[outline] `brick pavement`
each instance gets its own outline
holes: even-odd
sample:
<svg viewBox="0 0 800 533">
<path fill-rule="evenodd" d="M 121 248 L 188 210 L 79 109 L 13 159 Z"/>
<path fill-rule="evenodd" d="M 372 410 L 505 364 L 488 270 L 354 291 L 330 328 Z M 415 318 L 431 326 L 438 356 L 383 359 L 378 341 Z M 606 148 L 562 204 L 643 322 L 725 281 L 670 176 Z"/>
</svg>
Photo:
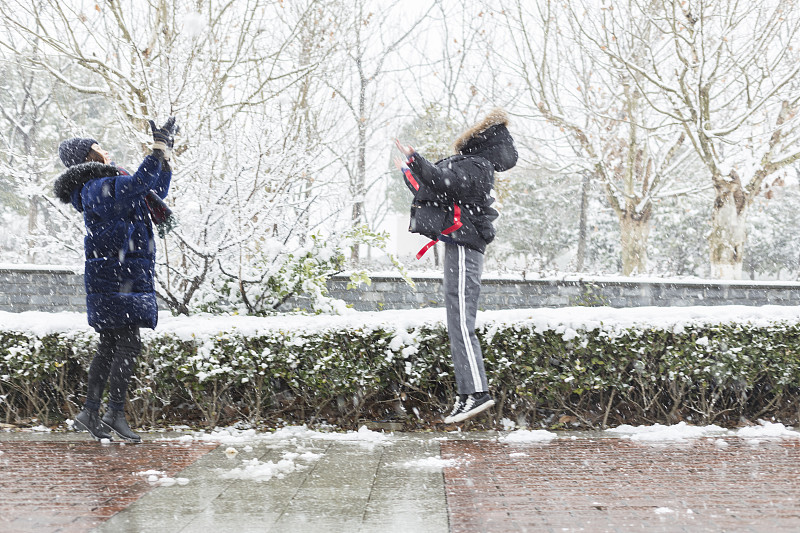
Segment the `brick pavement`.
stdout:
<svg viewBox="0 0 800 533">
<path fill-rule="evenodd" d="M 45 531 L 72 532 L 87 531 L 126 507 L 152 488 L 145 477 L 136 473 L 151 470 L 163 471 L 168 476 L 173 476 L 217 446 L 205 444 L 169 444 L 153 442 L 136 445 L 123 445 L 116 443 L 104 445 L 91 441 L 6 441 L 0 444 L 0 530 L 7 532 Z"/>
<path fill-rule="evenodd" d="M 733 437 L 721 439 L 702 439 L 685 443 L 649 444 L 614 438 L 584 439 L 559 439 L 546 443 L 506 444 L 491 440 L 442 442 L 441 457 L 458 461 L 456 466 L 445 468 L 445 484 L 452 532 L 513 531 L 585 531 L 589 532 L 622 531 L 678 531 L 800 532 L 800 442 L 796 439 L 784 440 L 746 441 Z"/>
</svg>

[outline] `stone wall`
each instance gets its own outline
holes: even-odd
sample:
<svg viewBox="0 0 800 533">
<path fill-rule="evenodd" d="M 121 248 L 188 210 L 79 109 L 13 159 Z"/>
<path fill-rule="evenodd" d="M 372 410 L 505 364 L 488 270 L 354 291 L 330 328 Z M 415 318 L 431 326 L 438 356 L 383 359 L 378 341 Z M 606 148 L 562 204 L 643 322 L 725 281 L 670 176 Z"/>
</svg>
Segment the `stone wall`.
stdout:
<svg viewBox="0 0 800 533">
<path fill-rule="evenodd" d="M 605 305 L 615 307 L 712 305 L 800 305 L 800 282 L 761 282 L 729 281 L 725 282 L 660 280 L 656 279 L 639 280 L 565 277 L 533 280 L 484 278 L 480 305 L 481 309 L 498 309 Z M 61 311 L 85 312 L 85 295 L 82 274 L 68 268 L 20 266 L 0 266 L 0 310 L 18 312 L 33 310 L 54 312 Z M 412 289 L 400 277 L 374 276 L 371 284 L 347 290 L 349 279 L 343 276 L 330 279 L 329 286 L 331 296 L 344 300 L 358 310 L 369 311 L 443 306 L 441 277 L 420 277 L 415 280 L 416 289 Z M 304 298 L 298 298 L 288 303 L 285 309 L 304 307 Z"/>
<path fill-rule="evenodd" d="M 83 275 L 69 268 L 57 267 L 19 266 L 0 266 L 0 310 L 16 312 L 31 311 L 75 311 L 82 312 L 86 311 Z"/>
<path fill-rule="evenodd" d="M 483 278 L 480 309 L 502 309 L 548 307 L 587 306 L 634 307 L 645 306 L 734 305 L 800 305 L 800 282 L 694 281 L 658 280 L 629 280 L 567 277 L 556 279 L 540 279 L 532 280 Z M 444 306 L 441 278 L 423 278 L 415 280 L 416 290 L 412 289 L 399 278 L 373 277 L 371 286 L 361 286 L 357 290 L 346 291 L 348 280 L 344 278 L 334 278 L 329 283 L 331 296 L 345 300 L 358 310 L 402 309 Z"/>
</svg>

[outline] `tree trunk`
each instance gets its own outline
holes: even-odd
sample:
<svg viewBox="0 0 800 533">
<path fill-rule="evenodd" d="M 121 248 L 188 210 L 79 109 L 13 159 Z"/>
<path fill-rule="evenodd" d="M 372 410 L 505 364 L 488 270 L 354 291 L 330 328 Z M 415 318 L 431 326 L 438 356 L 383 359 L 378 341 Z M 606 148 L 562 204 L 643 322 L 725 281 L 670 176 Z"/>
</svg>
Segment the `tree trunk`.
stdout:
<svg viewBox="0 0 800 533">
<path fill-rule="evenodd" d="M 711 276 L 718 279 L 742 279 L 743 252 L 746 239 L 746 228 L 747 214 L 745 196 L 738 179 L 730 181 L 717 180 L 715 184 L 716 188 L 716 195 L 712 215 L 712 230 L 709 238 L 710 250 Z"/>
<path fill-rule="evenodd" d="M 579 222 L 579 227 L 578 244 L 576 262 L 576 272 L 582 272 L 584 268 L 586 251 L 588 236 L 587 224 L 589 191 L 590 179 L 590 175 L 587 171 L 583 176 L 582 180 Z"/>
<path fill-rule="evenodd" d="M 35 263 L 36 237 L 33 235 L 37 232 L 38 226 L 38 217 L 39 205 L 37 196 L 32 196 L 29 201 L 28 222 L 27 249 L 27 261 L 30 263 Z"/>
<path fill-rule="evenodd" d="M 352 185 L 353 202 L 352 219 L 353 226 L 355 226 L 365 223 L 365 207 L 364 205 L 366 193 L 366 150 L 367 138 L 366 95 L 366 89 L 368 81 L 364 77 L 359 63 L 359 71 L 361 74 L 361 89 L 359 97 L 359 112 L 358 135 L 357 157 L 355 177 L 355 181 Z M 358 265 L 360 260 L 359 243 L 354 243 L 351 249 L 351 261 L 353 265 Z"/>
<path fill-rule="evenodd" d="M 620 222 L 622 253 L 622 265 L 623 275 L 627 276 L 636 273 L 642 274 L 646 272 L 647 266 L 647 244 L 650 228 L 648 215 L 632 214 L 626 211 L 620 218 Z"/>
</svg>

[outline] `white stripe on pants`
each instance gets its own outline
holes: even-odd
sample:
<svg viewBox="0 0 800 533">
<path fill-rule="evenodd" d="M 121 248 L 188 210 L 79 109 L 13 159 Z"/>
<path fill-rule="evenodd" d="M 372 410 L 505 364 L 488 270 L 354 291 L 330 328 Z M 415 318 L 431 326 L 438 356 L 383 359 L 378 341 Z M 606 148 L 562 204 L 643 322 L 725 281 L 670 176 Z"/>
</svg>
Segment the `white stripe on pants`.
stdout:
<svg viewBox="0 0 800 533">
<path fill-rule="evenodd" d="M 467 247 L 446 243 L 445 248 L 444 273 L 444 291 L 448 330 L 457 386 L 459 394 L 469 394 L 482 391 L 487 391 L 488 387 L 480 344 L 474 331 L 481 286 L 481 277 L 483 266 L 483 254 Z"/>
</svg>

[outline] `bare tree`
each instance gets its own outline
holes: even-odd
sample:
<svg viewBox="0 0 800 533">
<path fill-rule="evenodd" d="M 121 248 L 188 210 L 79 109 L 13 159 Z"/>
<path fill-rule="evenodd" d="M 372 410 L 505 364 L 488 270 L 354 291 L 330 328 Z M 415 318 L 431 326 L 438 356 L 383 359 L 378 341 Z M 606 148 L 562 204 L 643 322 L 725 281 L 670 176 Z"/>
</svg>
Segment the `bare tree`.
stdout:
<svg viewBox="0 0 800 533">
<path fill-rule="evenodd" d="M 344 105 L 350 128 L 355 133 L 352 143 L 345 149 L 347 156 L 343 161 L 349 180 L 349 192 L 352 199 L 352 225 L 357 226 L 367 223 L 365 204 L 366 197 L 374 183 L 368 183 L 367 156 L 373 133 L 379 127 L 381 114 L 391 108 L 391 102 L 381 98 L 395 91 L 388 91 L 383 83 L 396 65 L 389 60 L 402 60 L 397 54 L 401 45 L 412 36 L 433 9 L 433 5 L 424 13 L 414 19 L 403 18 L 403 25 L 396 24 L 397 18 L 403 14 L 401 2 L 394 2 L 372 11 L 372 4 L 366 0 L 340 3 L 341 12 L 338 19 L 340 38 L 338 55 L 334 63 L 340 72 L 331 72 L 329 87 Z M 359 245 L 354 245 L 351 250 L 351 260 L 357 264 L 360 258 Z M 340 126 L 348 127 L 346 123 L 340 122 Z"/>
<path fill-rule="evenodd" d="M 651 2 L 646 0 L 616 1 L 606 2 L 606 13 L 602 19 L 605 31 L 592 39 L 596 49 L 625 70 L 648 107 L 679 128 L 702 163 L 715 190 L 710 239 L 710 256 L 712 276 L 722 278 L 741 278 L 744 246 L 746 241 L 748 210 L 770 176 L 774 177 L 800 159 L 798 144 L 800 92 L 797 75 L 800 70 L 795 44 L 800 26 L 800 13 L 795 2 L 775 0 L 717 2 L 713 0 Z M 645 46 L 643 54 L 631 55 L 624 42 L 638 42 Z M 631 18 L 640 21 L 640 25 L 632 27 L 621 22 Z M 653 35 L 653 40 L 645 42 L 641 35 Z"/>
<path fill-rule="evenodd" d="M 17 239 L 24 239 L 24 245 L 14 245 L 10 256 L 30 262 L 52 261 L 53 245 L 57 242 L 49 235 L 62 234 L 72 236 L 68 240 L 78 244 L 80 233 L 75 219 L 67 216 L 62 206 L 49 193 L 54 149 L 58 142 L 58 133 L 69 116 L 62 113 L 59 104 L 65 92 L 58 82 L 47 73 L 27 68 L 31 58 L 40 52 L 34 47 L 24 47 L 23 55 L 11 54 L 4 45 L 0 50 L 0 76 L 5 81 L 0 88 L 0 167 L 2 186 L 0 196 L 3 204 L 25 215 L 27 222 L 24 235 L 16 235 Z M 73 112 L 85 111 L 89 102 L 73 101 Z M 66 246 L 79 258 L 80 244 Z M 7 36 L 6 45 L 12 42 Z"/>
<path fill-rule="evenodd" d="M 77 94 L 98 96 L 116 117 L 113 135 L 124 144 L 140 146 L 140 155 L 149 143 L 147 119 L 178 115 L 183 131 L 176 142 L 174 166 L 178 169 L 169 196 L 183 224 L 164 243 L 158 280 L 160 295 L 175 309 L 184 313 L 197 304 L 211 305 L 231 289 L 217 286 L 238 277 L 241 298 L 248 299 L 243 286 L 262 282 L 287 270 L 286 263 L 310 253 L 298 236 L 308 231 L 313 222 L 308 220 L 311 204 L 329 196 L 322 192 L 324 181 L 313 182 L 313 176 L 327 163 L 315 158 L 314 116 L 297 109 L 312 110 L 312 104 L 285 105 L 319 65 L 320 55 L 296 51 L 311 23 L 323 27 L 326 21 L 314 17 L 320 1 L 295 2 L 287 9 L 282 3 L 260 0 L 206 2 L 151 0 L 144 4 L 11 0 L 0 5 L 0 18 L 21 40 L 22 45 L 38 47 L 43 53 L 30 57 L 28 67 L 44 71 Z M 2 43 L 18 56 L 22 50 L 13 42 Z M 270 307 L 269 297 L 258 305 Z M 59 67 L 65 63 L 73 67 L 67 71 Z"/>
<path fill-rule="evenodd" d="M 515 113 L 534 117 L 539 114 L 556 130 L 537 144 L 552 152 L 550 167 L 582 177 L 588 174 L 603 186 L 607 201 L 616 214 L 620 228 L 623 274 L 644 273 L 647 269 L 647 245 L 654 199 L 676 193 L 675 178 L 685 166 L 692 152 L 685 145 L 686 135 L 673 127 L 669 120 L 654 112 L 646 103 L 646 96 L 640 88 L 640 73 L 627 70 L 622 62 L 599 51 L 597 43 L 610 40 L 629 57 L 644 57 L 657 39 L 655 32 L 642 27 L 642 19 L 612 16 L 594 3 L 564 3 L 546 0 L 533 3 L 515 0 L 503 3 L 503 14 L 511 52 L 499 60 L 525 88 L 525 97 L 515 104 Z M 613 33 L 606 17 L 612 18 L 627 31 Z M 558 144 L 568 148 L 574 155 L 565 162 L 563 149 L 552 150 Z M 538 155 L 546 161 L 544 149 Z"/>
</svg>

